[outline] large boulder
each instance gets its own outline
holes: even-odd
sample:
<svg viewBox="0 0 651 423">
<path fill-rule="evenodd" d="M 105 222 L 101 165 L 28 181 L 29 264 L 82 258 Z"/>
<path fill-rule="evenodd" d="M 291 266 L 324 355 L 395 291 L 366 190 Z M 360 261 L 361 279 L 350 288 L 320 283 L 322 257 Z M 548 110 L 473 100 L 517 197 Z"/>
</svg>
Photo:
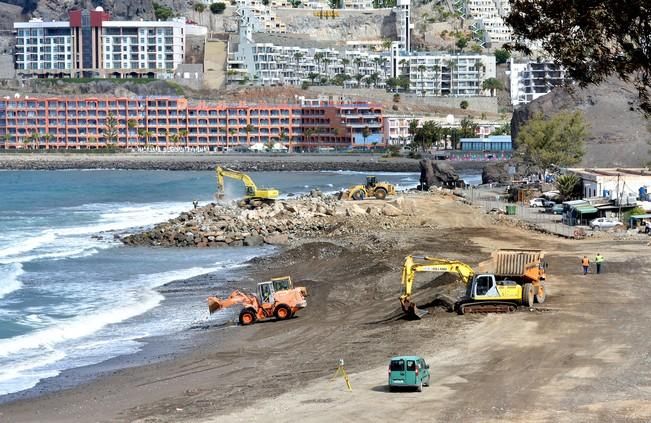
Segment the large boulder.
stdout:
<svg viewBox="0 0 651 423">
<path fill-rule="evenodd" d="M 431 186 L 446 187 L 456 187 L 464 182 L 460 179 L 453 166 L 447 163 L 438 162 L 427 159 L 424 159 L 419 161 L 421 177 L 420 178 L 420 186 L 422 190 L 428 190 Z"/>
</svg>

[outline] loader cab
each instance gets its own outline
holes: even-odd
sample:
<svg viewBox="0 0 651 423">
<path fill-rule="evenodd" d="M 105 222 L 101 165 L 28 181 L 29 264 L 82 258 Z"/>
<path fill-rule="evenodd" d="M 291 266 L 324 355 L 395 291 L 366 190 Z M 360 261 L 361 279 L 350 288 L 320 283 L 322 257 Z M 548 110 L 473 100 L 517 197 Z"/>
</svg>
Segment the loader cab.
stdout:
<svg viewBox="0 0 651 423">
<path fill-rule="evenodd" d="M 291 279 L 291 277 L 287 276 L 285 277 L 272 278 L 271 281 L 273 285 L 274 292 L 293 289 L 293 285 Z"/>
<path fill-rule="evenodd" d="M 377 178 L 374 176 L 367 176 L 366 179 L 366 186 L 369 187 L 375 187 L 377 183 Z"/>
<path fill-rule="evenodd" d="M 275 300 L 274 299 L 274 292 L 275 294 L 273 283 L 271 280 L 266 282 L 262 282 L 258 284 L 258 296 L 261 302 L 264 303 L 273 304 Z"/>
</svg>

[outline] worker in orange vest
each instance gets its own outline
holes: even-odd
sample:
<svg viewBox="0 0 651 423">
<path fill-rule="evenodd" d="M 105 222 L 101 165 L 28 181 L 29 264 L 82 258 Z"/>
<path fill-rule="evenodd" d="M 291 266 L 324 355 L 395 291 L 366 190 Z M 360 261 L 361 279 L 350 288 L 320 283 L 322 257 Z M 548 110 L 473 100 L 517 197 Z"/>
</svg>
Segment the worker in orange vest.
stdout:
<svg viewBox="0 0 651 423">
<path fill-rule="evenodd" d="M 584 256 L 581 262 L 583 269 L 583 275 L 586 275 L 588 272 L 590 264 L 590 262 L 586 255 Z"/>
</svg>

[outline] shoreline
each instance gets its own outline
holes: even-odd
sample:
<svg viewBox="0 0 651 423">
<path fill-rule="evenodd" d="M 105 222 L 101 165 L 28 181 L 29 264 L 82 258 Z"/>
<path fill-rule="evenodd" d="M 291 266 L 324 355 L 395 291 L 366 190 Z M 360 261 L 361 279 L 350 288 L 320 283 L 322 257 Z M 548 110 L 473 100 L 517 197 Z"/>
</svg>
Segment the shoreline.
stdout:
<svg viewBox="0 0 651 423">
<path fill-rule="evenodd" d="M 341 170 L 367 172 L 419 172 L 419 160 L 400 157 L 386 158 L 379 154 L 228 154 L 207 153 L 203 154 L 157 153 L 146 154 L 140 153 L 58 153 L 0 153 L 0 170 L 67 170 L 71 169 L 84 170 L 90 169 L 123 170 L 194 170 L 198 171 L 213 170 L 217 164 L 230 167 L 243 171 L 337 171 Z M 478 161 L 453 161 L 447 160 L 442 162 L 452 165 L 457 171 L 482 169 L 490 162 Z"/>
</svg>

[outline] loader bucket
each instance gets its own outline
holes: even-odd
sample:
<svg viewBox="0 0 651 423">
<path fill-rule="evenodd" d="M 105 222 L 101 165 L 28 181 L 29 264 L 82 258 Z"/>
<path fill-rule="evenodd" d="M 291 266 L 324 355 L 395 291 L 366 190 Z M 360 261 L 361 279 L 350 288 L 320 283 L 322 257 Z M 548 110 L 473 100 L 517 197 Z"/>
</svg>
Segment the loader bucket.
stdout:
<svg viewBox="0 0 651 423">
<path fill-rule="evenodd" d="M 212 314 L 217 311 L 224 307 L 223 306 L 222 302 L 219 298 L 211 296 L 207 299 L 208 303 L 209 313 Z"/>
</svg>

